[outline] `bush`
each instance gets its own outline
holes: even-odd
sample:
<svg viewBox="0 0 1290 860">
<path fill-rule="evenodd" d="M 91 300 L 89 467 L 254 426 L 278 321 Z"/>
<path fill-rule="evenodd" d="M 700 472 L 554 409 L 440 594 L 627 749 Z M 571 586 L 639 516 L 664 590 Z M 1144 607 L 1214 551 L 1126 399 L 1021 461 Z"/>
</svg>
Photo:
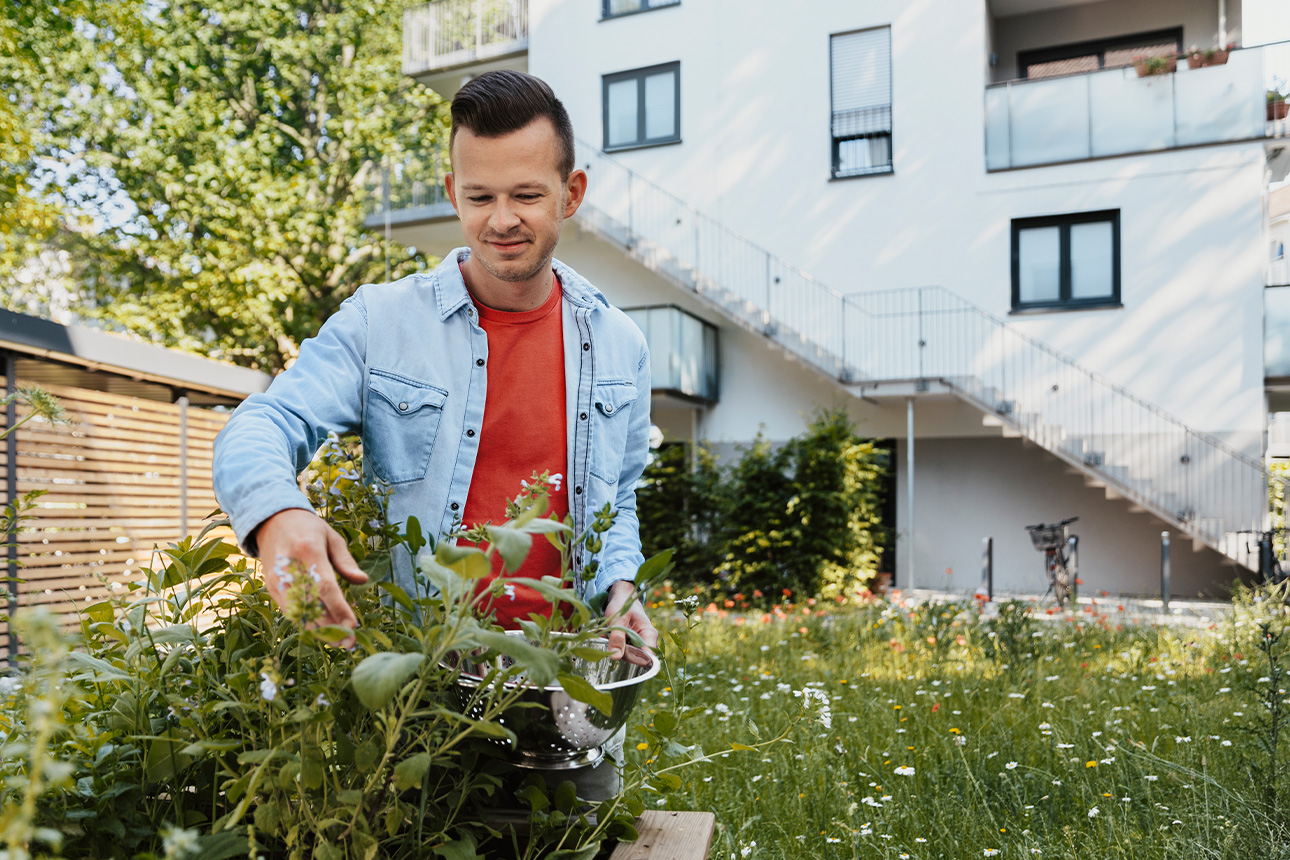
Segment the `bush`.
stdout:
<svg viewBox="0 0 1290 860">
<path fill-rule="evenodd" d="M 637 498 L 646 555 L 674 545 L 677 583 L 682 590 L 698 587 L 702 591 L 768 603 L 790 594 L 816 595 L 835 600 L 852 598 L 869 584 L 880 563 L 884 535 L 880 515 L 881 491 L 887 468 L 887 452 L 857 435 L 847 415 L 841 410 L 819 411 L 804 434 L 775 449 L 761 433 L 729 470 L 718 469 L 710 450 L 700 447 L 695 470 L 689 468 L 687 446 L 665 446 L 646 470 Z"/>
</svg>

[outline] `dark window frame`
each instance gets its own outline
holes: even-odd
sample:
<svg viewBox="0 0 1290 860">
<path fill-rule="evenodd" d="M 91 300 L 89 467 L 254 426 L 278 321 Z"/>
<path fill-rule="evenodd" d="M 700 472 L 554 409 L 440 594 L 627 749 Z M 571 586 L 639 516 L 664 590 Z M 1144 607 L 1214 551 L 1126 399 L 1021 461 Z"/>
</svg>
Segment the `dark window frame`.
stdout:
<svg viewBox="0 0 1290 860">
<path fill-rule="evenodd" d="M 894 62 L 890 49 L 891 29 L 890 24 L 829 33 L 830 151 L 830 181 L 847 180 L 875 176 L 894 174 L 894 124 L 893 120 Z M 866 109 L 880 111 L 885 109 L 887 116 L 887 130 L 883 132 L 869 132 L 856 135 L 836 136 L 833 130 L 835 120 L 834 65 L 834 37 L 879 30 L 886 30 L 888 35 L 889 87 L 887 104 Z M 881 136 L 887 137 L 889 161 L 886 165 L 857 171 L 841 172 L 841 143 Z"/>
<path fill-rule="evenodd" d="M 680 60 L 608 74 L 602 76 L 602 150 L 606 152 L 621 151 L 677 143 L 681 143 L 681 111 Z M 639 137 L 634 142 L 609 144 L 609 88 L 611 84 L 634 79 L 637 83 L 637 121 L 638 135 L 643 135 L 647 126 L 644 87 L 645 78 L 669 70 L 674 72 L 674 134 L 668 137 L 656 138 Z"/>
<path fill-rule="evenodd" d="M 620 12 L 610 12 L 610 6 L 611 0 L 601 0 L 601 21 L 611 20 L 677 6 L 681 5 L 681 0 L 640 0 L 641 5 L 636 9 Z"/>
<path fill-rule="evenodd" d="M 1178 51 L 1182 52 L 1184 29 L 1180 26 L 1140 33 L 1022 51 L 1017 52 L 1017 73 L 1020 79 L 1028 79 L 1027 69 L 1030 65 L 1057 61 L 1097 54 L 1099 69 L 1105 68 L 1105 51 L 1140 43 L 1174 41 Z"/>
<path fill-rule="evenodd" d="M 1012 312 L 1121 307 L 1121 246 L 1120 209 L 1012 219 L 1011 224 L 1011 290 Z M 1112 228 L 1112 290 L 1110 295 L 1078 299 L 1071 299 L 1070 228 L 1073 224 L 1109 222 Z M 1056 301 L 1020 302 L 1020 232 L 1025 229 L 1049 227 L 1060 226 L 1060 250 L 1059 297 Z"/>
</svg>

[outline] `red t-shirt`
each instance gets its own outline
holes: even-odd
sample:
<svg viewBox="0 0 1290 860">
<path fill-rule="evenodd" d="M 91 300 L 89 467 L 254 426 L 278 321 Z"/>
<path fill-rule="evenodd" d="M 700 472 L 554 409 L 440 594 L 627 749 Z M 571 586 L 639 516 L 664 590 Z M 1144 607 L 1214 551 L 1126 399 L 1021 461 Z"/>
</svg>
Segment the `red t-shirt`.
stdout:
<svg viewBox="0 0 1290 860">
<path fill-rule="evenodd" d="M 556 277 L 550 297 L 538 309 L 522 312 L 504 312 L 476 304 L 480 324 L 488 336 L 488 384 L 477 458 L 463 514 L 465 526 L 505 522 L 507 502 L 522 491 L 521 481 L 528 481 L 535 472 L 561 476 L 558 490 L 550 492 L 548 513 L 562 518 L 568 513 L 568 494 L 563 479 L 567 467 L 566 402 L 560 282 Z M 535 591 L 517 584 L 512 595 L 502 595 L 483 607 L 495 609 L 497 622 L 508 629 L 533 612 L 549 616 L 552 605 Z M 508 576 L 535 578 L 560 575 L 560 553 L 543 535 L 536 535 L 522 567 Z M 478 584 L 478 590 L 487 590 L 503 570 L 501 555 L 494 554 L 492 574 Z"/>
</svg>

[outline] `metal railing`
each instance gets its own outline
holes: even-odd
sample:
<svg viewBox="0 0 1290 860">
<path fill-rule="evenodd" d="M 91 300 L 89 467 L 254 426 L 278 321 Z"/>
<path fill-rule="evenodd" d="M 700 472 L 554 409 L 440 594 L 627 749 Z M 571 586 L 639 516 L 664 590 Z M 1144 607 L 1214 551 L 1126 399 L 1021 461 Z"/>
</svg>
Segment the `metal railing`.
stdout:
<svg viewBox="0 0 1290 860">
<path fill-rule="evenodd" d="M 403 73 L 410 75 L 451 68 L 477 61 L 494 58 L 526 50 L 528 35 L 528 0 L 439 0 L 431 3 L 405 10 L 403 18 Z"/>
<path fill-rule="evenodd" d="M 653 270 L 722 309 L 726 315 L 843 382 L 938 380 L 965 400 L 1205 544 L 1244 563 L 1250 560 L 1234 532 L 1264 527 L 1267 513 L 1270 475 L 1260 460 L 1200 431 L 940 286 L 845 294 L 823 284 L 587 144 L 579 142 L 578 162 L 591 176 L 588 195 L 578 215 L 581 224 Z"/>
<path fill-rule="evenodd" d="M 365 219 L 381 214 L 449 204 L 443 181 L 444 174 L 450 171 L 441 150 L 436 147 L 428 158 L 394 162 L 389 160 L 370 172 L 362 192 L 362 212 Z"/>
<path fill-rule="evenodd" d="M 1287 121 L 1274 119 L 1267 108 L 1266 92 L 1284 89 L 1290 77 L 1290 41 L 1231 51 L 1226 64 L 1190 70 L 1182 59 L 1178 72 L 1140 77 L 1132 66 L 1051 78 L 1009 81 L 985 89 L 986 164 L 988 171 L 1230 141 L 1287 135 Z"/>
</svg>

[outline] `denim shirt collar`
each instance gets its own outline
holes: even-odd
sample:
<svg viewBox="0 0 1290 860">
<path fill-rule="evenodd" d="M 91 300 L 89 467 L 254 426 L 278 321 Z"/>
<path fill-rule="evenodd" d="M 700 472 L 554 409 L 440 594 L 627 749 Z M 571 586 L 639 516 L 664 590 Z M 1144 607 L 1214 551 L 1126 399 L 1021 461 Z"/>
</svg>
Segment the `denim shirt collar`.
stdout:
<svg viewBox="0 0 1290 860">
<path fill-rule="evenodd" d="M 434 285 L 440 318 L 444 320 L 472 302 L 460 270 L 460 264 L 470 258 L 470 248 L 460 246 L 444 256 L 443 260 L 433 273 Z M 552 259 L 552 266 L 560 279 L 564 299 L 583 308 L 591 308 L 598 305 L 608 307 L 608 302 L 600 292 L 572 269 L 558 260 Z"/>
</svg>

